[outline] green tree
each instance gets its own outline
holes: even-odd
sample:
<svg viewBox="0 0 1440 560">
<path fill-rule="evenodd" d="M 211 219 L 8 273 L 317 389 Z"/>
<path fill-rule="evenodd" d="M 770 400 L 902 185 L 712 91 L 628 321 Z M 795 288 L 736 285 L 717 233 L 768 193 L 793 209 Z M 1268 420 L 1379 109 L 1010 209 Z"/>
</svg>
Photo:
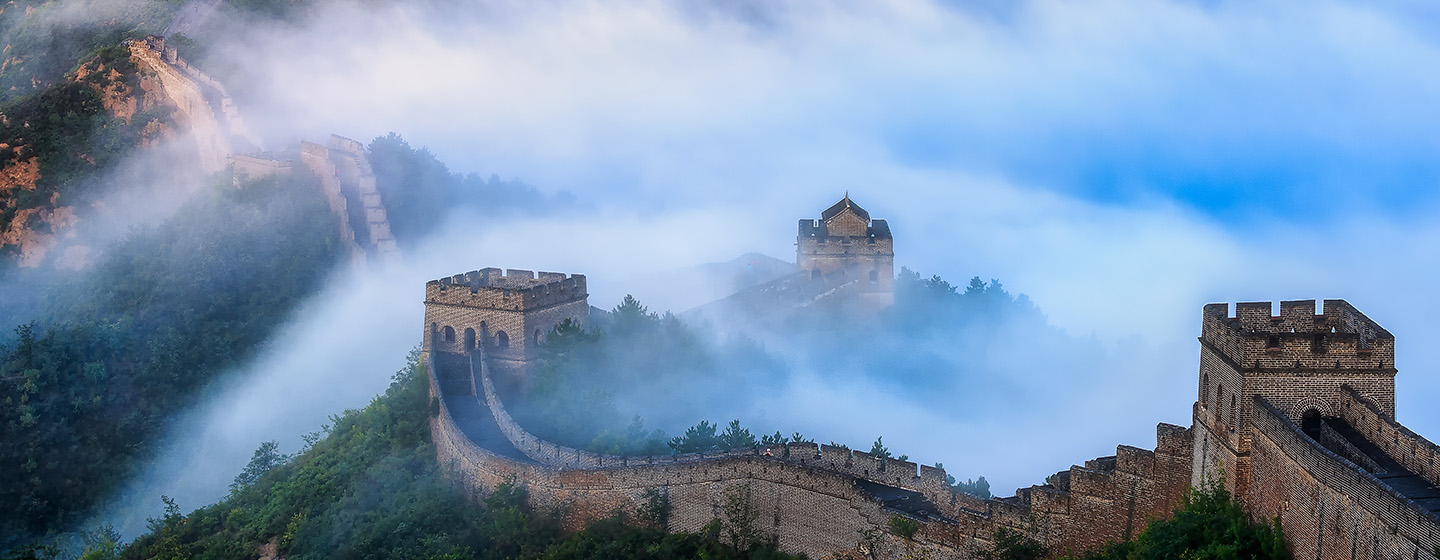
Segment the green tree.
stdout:
<svg viewBox="0 0 1440 560">
<path fill-rule="evenodd" d="M 723 450 L 729 451 L 736 449 L 741 449 L 755 446 L 757 441 L 747 428 L 742 427 L 739 420 L 735 419 L 728 424 L 725 430 L 718 438 L 718 446 Z"/>
<path fill-rule="evenodd" d="M 633 333 L 652 327 L 659 322 L 659 318 L 656 314 L 652 313 L 631 294 L 626 294 L 621 303 L 612 309 L 611 314 L 614 330 L 618 333 L 626 334 Z"/>
<path fill-rule="evenodd" d="M 1278 519 L 1268 523 L 1251 523 L 1242 508 L 1218 482 L 1210 481 L 1187 492 L 1171 519 L 1153 521 L 1132 540 L 1112 544 L 1078 557 L 1089 560 L 1158 560 L 1176 558 L 1217 560 L 1226 559 L 1289 560 L 1290 554 Z"/>
<path fill-rule="evenodd" d="M 758 508 L 754 505 L 752 485 L 748 482 L 732 485 L 723 491 L 724 503 L 721 510 L 724 516 L 722 526 L 730 545 L 738 550 L 745 551 L 762 541 L 762 534 L 757 522 L 760 514 Z"/>
<path fill-rule="evenodd" d="M 985 560 L 1041 560 L 1049 553 L 1042 544 L 1026 535 L 1017 531 L 1006 528 L 999 528 L 991 534 L 994 544 L 992 549 L 979 551 L 979 557 Z"/>
<path fill-rule="evenodd" d="M 907 541 L 913 541 L 919 529 L 919 524 L 915 521 L 907 517 L 897 514 L 893 514 L 888 518 L 887 525 L 891 532 L 896 535 Z"/>
<path fill-rule="evenodd" d="M 255 483 L 266 473 L 272 469 L 285 463 L 290 457 L 278 452 L 278 443 L 272 440 L 264 442 L 256 449 L 246 467 L 235 477 L 230 486 L 232 493 L 249 486 Z"/>
<path fill-rule="evenodd" d="M 672 506 L 667 489 L 652 487 L 646 489 L 637 516 L 644 525 L 662 531 L 668 531 L 670 518 L 672 511 Z"/>
<path fill-rule="evenodd" d="M 719 439 L 716 434 L 717 426 L 703 420 L 697 424 L 688 428 L 685 433 L 672 439 L 668 445 L 675 453 L 689 453 L 705 451 L 715 448 L 719 443 Z"/>
<path fill-rule="evenodd" d="M 870 455 L 884 459 L 887 459 L 892 457 L 890 450 L 883 444 L 883 436 L 878 438 L 873 444 L 871 450 L 869 451 Z"/>
</svg>

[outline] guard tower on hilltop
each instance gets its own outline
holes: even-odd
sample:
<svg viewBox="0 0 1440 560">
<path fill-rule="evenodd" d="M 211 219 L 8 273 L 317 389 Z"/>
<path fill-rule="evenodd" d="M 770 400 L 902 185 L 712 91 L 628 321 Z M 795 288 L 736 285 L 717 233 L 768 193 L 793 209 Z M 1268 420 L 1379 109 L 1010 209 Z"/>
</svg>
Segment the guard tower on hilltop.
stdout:
<svg viewBox="0 0 1440 560">
<path fill-rule="evenodd" d="M 461 355 L 482 349 L 497 378 L 520 383 L 526 378 L 527 368 L 539 354 L 539 346 L 548 332 L 568 318 L 583 329 L 588 326 L 589 307 L 586 280 L 583 275 L 546 272 L 536 273 L 526 270 L 487 268 L 427 282 L 425 289 L 425 331 L 422 349 Z"/>
<path fill-rule="evenodd" d="M 1278 413 L 1293 423 L 1311 429 L 1328 419 L 1340 417 L 1349 393 L 1370 401 L 1386 416 L 1395 418 L 1394 336 L 1345 301 L 1338 300 L 1324 300 L 1322 314 L 1316 314 L 1316 300 L 1283 301 L 1278 316 L 1273 316 L 1271 302 L 1237 303 L 1232 317 L 1226 304 L 1210 304 L 1203 307 L 1199 396 L 1194 412 L 1195 452 L 1192 477 L 1196 481 L 1222 473 L 1228 487 L 1243 498 L 1251 488 L 1251 454 L 1258 406 Z"/>
<path fill-rule="evenodd" d="M 797 241 L 797 264 L 801 271 L 808 273 L 811 281 L 825 280 L 833 283 L 854 284 L 862 298 L 883 306 L 894 302 L 894 251 L 892 235 L 887 222 L 881 219 L 872 220 L 868 212 L 850 199 L 847 192 L 845 197 L 824 211 L 819 220 L 803 219 L 799 221 Z"/>
</svg>

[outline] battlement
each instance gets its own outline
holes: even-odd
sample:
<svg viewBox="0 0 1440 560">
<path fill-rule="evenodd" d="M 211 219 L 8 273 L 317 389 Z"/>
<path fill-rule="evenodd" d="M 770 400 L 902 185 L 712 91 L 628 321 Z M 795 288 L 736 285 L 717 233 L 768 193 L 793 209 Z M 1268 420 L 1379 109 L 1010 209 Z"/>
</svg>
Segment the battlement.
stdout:
<svg viewBox="0 0 1440 560">
<path fill-rule="evenodd" d="M 872 220 L 866 228 L 864 235 L 848 235 L 856 232 L 832 232 L 823 220 L 800 219 L 798 226 L 798 236 L 802 239 L 810 239 L 822 244 L 832 237 L 852 237 L 868 238 L 870 243 L 875 243 L 879 241 L 893 239 L 887 220 L 879 219 Z"/>
<path fill-rule="evenodd" d="M 588 297 L 585 275 L 580 274 L 567 275 L 563 273 L 543 272 L 515 269 L 504 270 L 491 267 L 430 281 L 426 285 L 426 302 L 510 310 L 525 310 L 581 299 Z"/>
<path fill-rule="evenodd" d="M 1233 316 L 1226 303 L 1204 305 L 1201 342 L 1243 370 L 1311 369 L 1394 371 L 1394 336 L 1343 299 L 1323 300 L 1323 313 L 1316 314 L 1316 300 L 1281 301 L 1278 315 L 1272 314 L 1273 303 L 1267 302 L 1236 303 Z"/>
</svg>

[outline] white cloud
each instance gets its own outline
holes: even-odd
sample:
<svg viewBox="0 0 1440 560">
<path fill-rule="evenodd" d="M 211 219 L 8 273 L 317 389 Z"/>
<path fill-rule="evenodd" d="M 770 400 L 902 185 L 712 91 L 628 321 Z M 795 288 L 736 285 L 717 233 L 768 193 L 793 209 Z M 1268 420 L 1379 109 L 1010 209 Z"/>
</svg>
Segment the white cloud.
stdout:
<svg viewBox="0 0 1440 560">
<path fill-rule="evenodd" d="M 898 263 L 963 284 L 971 275 L 1001 279 L 1011 291 L 1028 293 L 1060 327 L 1080 336 L 1094 333 L 1130 364 L 1107 374 L 1101 386 L 1036 403 L 1034 418 L 939 416 L 881 392 L 877 398 L 900 411 L 859 427 L 817 409 L 765 413 L 864 439 L 872 428 L 922 461 L 944 460 L 962 475 L 987 474 L 1000 492 L 1126 444 L 1150 447 L 1158 420 L 1189 425 L 1201 304 L 1213 301 L 1346 297 L 1400 337 L 1400 418 L 1422 433 L 1440 433 L 1440 417 L 1422 405 L 1440 386 L 1424 374 L 1440 365 L 1440 355 L 1424 346 L 1440 303 L 1432 292 L 1440 230 L 1424 218 L 1435 205 L 1424 178 L 1435 146 L 1437 78 L 1434 36 L 1398 11 L 1343 2 L 1034 1 L 998 19 L 923 2 L 785 4 L 749 20 L 684 10 L 660 1 L 509 3 L 443 20 L 417 7 L 371 13 L 337 4 L 308 28 L 246 42 L 239 95 L 248 120 L 278 139 L 338 133 L 362 139 L 397 130 L 459 169 L 521 178 L 548 190 L 569 190 L 598 208 L 592 213 L 494 226 L 462 216 L 369 300 L 333 292 L 308 309 L 253 375 L 259 386 L 275 371 L 305 371 L 324 379 L 368 378 L 339 399 L 308 401 L 297 417 L 362 404 L 395 368 L 324 361 L 370 351 L 395 362 L 419 339 L 420 287 L 423 280 L 487 266 L 580 272 L 589 275 L 593 304 L 605 308 L 630 292 L 660 309 L 688 303 L 632 282 L 648 273 L 757 251 L 791 259 L 795 219 L 815 216 L 845 190 L 895 229 Z M 261 439 L 287 438 L 312 419 L 272 426 L 236 442 L 245 457 Z M 839 402 L 874 389 L 839 385 L 825 389 Z M 922 440 L 911 426 L 939 424 Z M 1080 409 L 1100 410 L 1077 422 Z"/>
</svg>

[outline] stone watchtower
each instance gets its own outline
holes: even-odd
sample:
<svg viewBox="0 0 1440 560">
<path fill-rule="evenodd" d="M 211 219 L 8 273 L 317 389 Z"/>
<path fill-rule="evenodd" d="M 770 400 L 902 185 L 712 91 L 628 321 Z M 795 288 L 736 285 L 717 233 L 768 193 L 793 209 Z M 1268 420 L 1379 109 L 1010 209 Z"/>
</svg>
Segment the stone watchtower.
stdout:
<svg viewBox="0 0 1440 560">
<path fill-rule="evenodd" d="M 1203 310 L 1198 400 L 1194 408 L 1194 456 L 1191 475 L 1194 483 L 1223 473 L 1225 485 L 1243 499 L 1249 492 L 1253 405 L 1260 400 L 1267 401 L 1298 426 L 1307 416 L 1332 417 L 1339 415 L 1344 385 L 1374 402 L 1393 419 L 1395 410 L 1394 336 L 1343 300 L 1324 300 L 1322 314 L 1316 314 L 1315 300 L 1281 301 L 1279 316 L 1272 316 L 1272 303 L 1236 303 L 1234 316 L 1230 316 L 1227 304 L 1207 304 Z"/>
<path fill-rule="evenodd" d="M 487 268 L 432 281 L 426 283 L 424 349 L 458 354 L 470 352 L 482 347 L 497 377 L 516 382 L 524 381 L 528 364 L 537 357 L 539 345 L 549 331 L 568 318 L 583 328 L 588 326 L 589 307 L 585 276 L 578 274 L 567 276 L 563 273 L 541 272 L 537 275 L 529 270 L 502 270 L 498 268 Z"/>
<path fill-rule="evenodd" d="M 812 281 L 828 281 L 840 284 L 854 284 L 863 298 L 882 305 L 892 304 L 894 300 L 894 252 L 892 235 L 887 221 L 879 219 L 872 220 L 868 212 L 849 199 L 848 195 L 822 213 L 820 220 L 800 219 L 797 240 L 797 265 L 803 271 L 808 273 Z"/>
</svg>

